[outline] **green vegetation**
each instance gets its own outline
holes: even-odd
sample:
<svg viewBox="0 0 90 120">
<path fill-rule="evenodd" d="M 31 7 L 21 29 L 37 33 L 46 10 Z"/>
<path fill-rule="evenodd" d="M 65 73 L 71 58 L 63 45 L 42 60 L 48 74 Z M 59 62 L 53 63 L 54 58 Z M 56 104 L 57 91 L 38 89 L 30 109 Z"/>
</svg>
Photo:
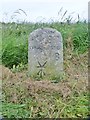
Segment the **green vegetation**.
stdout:
<svg viewBox="0 0 90 120">
<path fill-rule="evenodd" d="M 73 42 L 71 43 L 73 46 L 73 52 L 84 53 L 86 50 L 87 52 L 88 42 L 88 35 L 87 24 L 83 23 L 73 24 L 68 25 L 68 24 L 53 23 L 49 24 L 37 24 L 39 23 L 33 24 L 20 24 L 12 23 L 4 24 L 3 22 L 2 26 L 3 30 L 2 28 L 2 63 L 10 68 L 12 68 L 14 64 L 16 66 L 20 64 L 20 63 L 27 64 L 28 60 L 28 39 L 30 32 L 31 32 L 36 29 L 42 27 L 50 27 L 56 29 L 61 32 L 61 33 L 63 37 L 64 47 L 64 51 L 67 47 L 68 42 Z M 70 38 L 71 40 L 68 39 Z"/>
<path fill-rule="evenodd" d="M 3 75 L 2 91 L 3 95 L 2 106 L 2 116 L 6 118 L 57 118 L 61 117 L 62 118 L 87 118 L 89 114 L 88 107 L 88 100 L 87 81 L 88 77 L 84 76 L 87 74 L 87 54 L 86 54 L 88 50 L 88 36 L 87 23 L 78 22 L 78 23 L 71 24 L 63 23 L 63 24 L 56 22 L 58 23 L 38 23 L 34 24 L 30 23 L 24 23 L 20 24 L 14 23 L 7 23 L 9 24 L 2 23 L 2 50 L 0 54 L 1 57 L 2 55 L 2 64 L 7 67 L 11 69 L 13 73 L 9 72 L 8 74 L 6 67 L 3 71 L 4 77 Z M 59 78 L 55 77 L 53 82 L 41 84 L 40 81 L 35 81 L 30 78 L 26 75 L 27 71 L 28 55 L 28 38 L 30 33 L 34 30 L 42 27 L 50 27 L 56 29 L 61 32 L 62 36 L 63 36 L 64 50 L 64 66 L 65 76 L 63 77 L 62 78 L 61 82 L 57 82 Z M 60 94 L 59 89 L 60 87 L 64 93 Z M 68 95 L 68 89 L 70 89 L 70 93 Z M 48 88 L 46 87 L 50 84 Z M 66 90 L 67 86 L 69 88 Z M 64 86 L 62 85 L 65 84 Z M 44 86 L 41 85 L 46 85 Z"/>
<path fill-rule="evenodd" d="M 62 117 L 67 118 L 87 118 L 88 112 L 88 99 L 86 94 L 85 96 L 81 95 L 76 97 L 72 97 L 72 100 L 68 100 L 64 101 L 58 96 L 60 95 L 52 95 L 54 96 L 47 95 L 46 98 L 44 94 L 43 94 L 42 98 L 45 97 L 44 99 L 46 100 L 40 101 L 35 99 L 29 98 L 21 104 L 18 103 L 18 104 L 6 102 L 2 104 L 3 106 L 3 116 L 7 118 L 7 117 L 10 118 L 30 118 L 28 117 L 37 118 L 64 118 Z"/>
</svg>

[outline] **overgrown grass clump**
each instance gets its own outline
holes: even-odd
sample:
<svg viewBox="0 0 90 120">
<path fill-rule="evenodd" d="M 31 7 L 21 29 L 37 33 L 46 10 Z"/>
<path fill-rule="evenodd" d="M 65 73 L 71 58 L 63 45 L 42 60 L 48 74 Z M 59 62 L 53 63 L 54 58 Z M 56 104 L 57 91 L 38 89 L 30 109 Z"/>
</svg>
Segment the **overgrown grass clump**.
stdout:
<svg viewBox="0 0 90 120">
<path fill-rule="evenodd" d="M 45 27 L 50 27 L 55 29 L 61 32 L 63 39 L 63 43 L 64 49 L 66 48 L 67 50 L 68 43 L 71 43 L 73 46 L 73 52 L 81 53 L 85 53 L 83 52 L 87 51 L 88 45 L 88 35 L 87 24 L 85 23 L 80 23 L 68 24 L 64 23 L 62 24 L 58 22 L 56 23 L 38 23 L 34 24 L 30 23 L 19 24 L 15 23 L 9 23 L 7 24 L 3 23 L 2 26 L 3 30 L 2 28 L 2 63 L 12 69 L 13 65 L 19 65 L 20 63 L 25 64 L 27 64 L 28 60 L 28 38 L 30 33 L 34 30 L 38 28 Z"/>
</svg>

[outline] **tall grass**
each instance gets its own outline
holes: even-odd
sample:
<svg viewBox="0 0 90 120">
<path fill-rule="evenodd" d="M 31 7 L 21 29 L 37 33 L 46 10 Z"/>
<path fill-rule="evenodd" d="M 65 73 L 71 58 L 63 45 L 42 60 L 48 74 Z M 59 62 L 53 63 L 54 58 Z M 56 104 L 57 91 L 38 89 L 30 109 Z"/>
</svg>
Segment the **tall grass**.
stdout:
<svg viewBox="0 0 90 120">
<path fill-rule="evenodd" d="M 17 65 L 21 63 L 26 64 L 28 61 L 28 40 L 29 34 L 34 30 L 43 27 L 50 27 L 56 29 L 60 32 L 61 32 L 63 39 L 63 41 L 64 51 L 66 47 L 67 49 L 67 45 L 69 41 L 66 40 L 70 37 L 71 37 L 71 40 L 74 47 L 73 50 L 73 52 L 83 53 L 87 51 L 88 43 L 88 35 L 87 24 L 83 23 L 79 23 L 79 24 L 76 23 L 68 25 L 67 23 L 62 24 L 58 22 L 54 23 L 41 23 L 43 24 L 37 23 L 33 24 L 27 23 L 23 24 L 11 23 L 5 24 L 4 22 L 2 25 L 3 30 L 2 28 L 2 63 L 11 68 L 14 66 L 12 65 Z"/>
<path fill-rule="evenodd" d="M 25 15 L 23 16 L 27 17 L 27 13 L 24 10 L 20 9 L 16 10 L 12 15 L 11 17 L 11 21 L 15 21 L 16 22 L 6 23 L 2 23 L 2 54 L 1 52 L 2 59 L 2 63 L 7 66 L 11 68 L 14 66 L 12 65 L 17 65 L 21 63 L 24 64 L 26 64 L 28 61 L 28 40 L 29 34 L 34 30 L 43 27 L 50 27 L 55 29 L 62 33 L 63 41 L 64 51 L 66 47 L 67 49 L 67 45 L 69 41 L 66 39 L 70 38 L 73 45 L 73 52 L 81 53 L 85 53 L 83 52 L 87 51 L 88 43 L 88 36 L 87 23 L 82 22 L 81 23 L 79 13 L 77 16 L 78 20 L 77 21 L 73 23 L 73 16 L 74 12 L 73 12 L 69 15 L 68 16 L 68 11 L 63 9 L 63 7 L 59 10 L 58 14 L 59 22 L 45 23 L 29 23 L 25 22 L 25 20 L 20 22 L 17 17 L 19 16 L 17 15 Z"/>
</svg>

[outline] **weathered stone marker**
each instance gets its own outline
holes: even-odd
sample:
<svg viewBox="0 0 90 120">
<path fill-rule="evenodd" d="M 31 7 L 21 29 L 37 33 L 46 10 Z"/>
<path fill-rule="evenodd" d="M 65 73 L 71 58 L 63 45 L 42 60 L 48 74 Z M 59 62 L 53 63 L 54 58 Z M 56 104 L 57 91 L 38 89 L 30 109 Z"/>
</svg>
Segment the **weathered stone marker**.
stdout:
<svg viewBox="0 0 90 120">
<path fill-rule="evenodd" d="M 32 32 L 29 37 L 28 55 L 28 65 L 29 75 L 33 77 L 33 76 L 38 77 L 45 78 L 45 77 L 47 78 L 56 77 L 60 76 L 63 70 L 63 43 L 61 34 L 57 30 L 49 28 L 40 28 L 42 29 L 38 29 Z"/>
</svg>

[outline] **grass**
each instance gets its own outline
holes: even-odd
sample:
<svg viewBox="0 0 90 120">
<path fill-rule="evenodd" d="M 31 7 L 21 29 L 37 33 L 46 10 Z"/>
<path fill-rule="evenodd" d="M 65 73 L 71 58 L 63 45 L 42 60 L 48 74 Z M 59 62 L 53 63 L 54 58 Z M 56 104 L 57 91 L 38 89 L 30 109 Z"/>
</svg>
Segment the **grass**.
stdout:
<svg viewBox="0 0 90 120">
<path fill-rule="evenodd" d="M 27 102 L 25 102 L 22 104 L 21 104 L 5 103 L 7 102 L 3 103 L 3 116 L 7 118 L 7 117 L 10 118 L 38 118 L 38 117 L 41 118 L 64 118 L 62 117 L 67 118 L 87 118 L 88 108 L 88 103 L 87 96 L 80 95 L 82 96 L 78 97 L 75 97 L 71 99 L 73 100 L 68 100 L 66 103 L 64 102 L 59 98 L 55 96 L 51 97 L 53 96 L 46 96 L 48 97 L 44 99 L 50 99 L 47 101 L 44 100 L 43 103 L 41 100 L 41 103 L 34 100 L 35 99 L 31 100 L 29 97 L 29 101 L 27 98 Z"/>
<path fill-rule="evenodd" d="M 88 58 L 87 54 L 88 50 L 88 35 L 87 24 L 82 22 L 73 24 L 62 24 L 57 22 L 55 23 L 50 23 L 52 24 L 45 23 L 39 24 L 41 23 L 32 24 L 26 23 L 22 24 L 12 23 L 7 23 L 9 24 L 2 23 L 2 53 L 1 51 L 2 59 L 2 65 L 3 63 L 2 70 L 3 73 L 2 78 L 2 91 L 3 95 L 2 104 L 2 116 L 6 118 L 86 118 L 90 115 L 88 108 L 89 103 L 88 102 L 88 96 L 89 98 L 87 87 L 88 87 L 87 82 L 88 79 L 87 74 Z M 50 27 L 56 29 L 61 33 L 63 37 L 64 55 L 64 66 L 65 76 L 62 77 L 62 80 L 57 80 L 60 78 L 54 77 L 53 76 L 54 81 L 50 81 L 48 80 L 42 81 L 40 78 L 40 81 L 36 81 L 27 76 L 28 51 L 28 37 L 31 32 L 36 29 L 42 27 Z"/>
<path fill-rule="evenodd" d="M 68 45 L 69 44 L 73 44 L 73 49 L 74 52 L 83 53 L 86 51 L 87 51 L 88 45 L 88 35 L 87 24 L 83 23 L 75 24 L 70 24 L 72 25 L 65 24 L 63 25 L 59 23 L 45 24 L 37 24 L 39 23 L 33 24 L 18 24 L 12 23 L 13 24 L 8 23 L 10 24 L 2 24 L 2 55 L 2 63 L 12 69 L 13 65 L 19 65 L 21 63 L 26 64 L 28 61 L 28 39 L 30 32 L 32 32 L 34 30 L 43 26 L 44 27 L 50 27 L 58 30 L 62 34 L 63 38 L 64 46 L 64 50 L 67 49 Z M 69 41 L 69 39 L 70 38 L 74 41 Z M 73 43 L 68 43 L 71 42 Z"/>
<path fill-rule="evenodd" d="M 87 118 L 89 114 L 88 107 L 89 103 L 88 102 L 88 93 L 85 84 L 85 77 L 84 79 L 79 81 L 79 80 L 75 82 L 75 81 L 62 82 L 58 83 L 51 83 L 48 81 L 43 81 L 42 83 L 37 81 L 32 80 L 21 73 L 21 76 L 20 73 L 11 73 L 14 75 L 7 77 L 4 73 L 3 80 L 3 91 L 2 112 L 3 117 L 8 118 L 50 118 Z M 68 87 L 70 91 L 68 94 Z M 59 91 L 61 87 L 62 93 L 61 92 L 61 91 Z M 3 71 L 4 71 L 7 69 L 5 68 Z M 75 78 L 72 79 L 75 80 Z M 85 90 L 84 88 L 85 86 Z"/>
</svg>

